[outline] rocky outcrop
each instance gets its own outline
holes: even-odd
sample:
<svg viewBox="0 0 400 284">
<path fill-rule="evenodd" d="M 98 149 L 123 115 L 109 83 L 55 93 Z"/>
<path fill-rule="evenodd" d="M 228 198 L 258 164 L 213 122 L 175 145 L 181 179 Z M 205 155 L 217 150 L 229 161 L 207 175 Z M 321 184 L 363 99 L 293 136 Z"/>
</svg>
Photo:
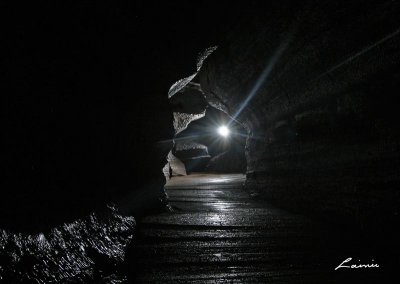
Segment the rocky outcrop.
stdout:
<svg viewBox="0 0 400 284">
<path fill-rule="evenodd" d="M 198 55 L 198 58 L 195 73 L 183 79 L 179 80 L 172 85 L 169 90 L 168 95 L 170 105 L 173 112 L 173 124 L 175 132 L 175 137 L 173 150 L 168 154 L 168 162 L 163 169 L 164 174 L 167 179 L 175 175 L 187 175 L 187 170 L 191 171 L 202 168 L 209 158 L 206 146 L 196 143 L 191 139 L 175 140 L 184 131 L 188 128 L 189 124 L 204 117 L 206 114 L 208 104 L 201 89 L 199 84 L 192 81 L 200 70 L 206 58 L 215 51 L 218 47 L 210 47 Z"/>
<path fill-rule="evenodd" d="M 184 163 L 185 167 L 188 172 L 200 172 L 205 170 L 205 166 L 210 159 L 210 155 L 209 155 L 207 146 L 197 143 L 190 139 L 181 141 L 177 141 L 174 151 L 175 155 Z"/>
<path fill-rule="evenodd" d="M 126 281 L 126 276 L 118 273 L 117 269 L 125 259 L 125 252 L 133 237 L 134 228 L 136 223 L 134 217 L 122 217 L 114 207 L 109 207 L 106 211 L 91 214 L 87 217 L 52 229 L 49 233 L 29 234 L 12 232 L 0 229 L 0 281 L 6 283 L 52 283 L 56 282 L 69 283 L 121 283 Z"/>
<path fill-rule="evenodd" d="M 178 176 L 187 175 L 187 173 L 185 165 L 181 160 L 174 155 L 173 156 L 172 151 L 170 151 L 167 158 L 168 163 L 165 166 L 163 170 L 165 176 L 168 181 L 172 176 Z"/>
</svg>

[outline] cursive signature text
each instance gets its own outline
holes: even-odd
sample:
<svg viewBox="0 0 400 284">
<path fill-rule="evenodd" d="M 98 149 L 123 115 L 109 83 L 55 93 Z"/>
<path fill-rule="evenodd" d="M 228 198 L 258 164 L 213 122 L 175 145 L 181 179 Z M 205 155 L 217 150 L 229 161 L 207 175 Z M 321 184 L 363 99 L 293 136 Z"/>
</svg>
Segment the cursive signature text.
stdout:
<svg viewBox="0 0 400 284">
<path fill-rule="evenodd" d="M 346 259 L 334 269 L 337 270 L 340 268 L 348 268 L 352 269 L 367 268 L 379 268 L 379 264 L 375 263 L 374 264 L 374 259 L 372 259 L 372 263 L 366 264 L 359 263 L 357 264 L 351 264 L 352 258 L 350 257 Z M 359 261 L 360 263 L 360 260 Z"/>
</svg>

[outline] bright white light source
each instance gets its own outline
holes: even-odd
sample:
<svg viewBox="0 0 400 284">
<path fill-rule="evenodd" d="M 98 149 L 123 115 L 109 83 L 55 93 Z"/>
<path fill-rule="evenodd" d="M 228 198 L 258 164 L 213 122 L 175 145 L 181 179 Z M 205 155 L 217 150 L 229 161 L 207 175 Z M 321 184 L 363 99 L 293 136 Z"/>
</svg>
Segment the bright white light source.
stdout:
<svg viewBox="0 0 400 284">
<path fill-rule="evenodd" d="M 226 126 L 222 126 L 218 128 L 218 132 L 221 136 L 226 137 L 228 136 L 230 132 L 228 128 Z"/>
</svg>

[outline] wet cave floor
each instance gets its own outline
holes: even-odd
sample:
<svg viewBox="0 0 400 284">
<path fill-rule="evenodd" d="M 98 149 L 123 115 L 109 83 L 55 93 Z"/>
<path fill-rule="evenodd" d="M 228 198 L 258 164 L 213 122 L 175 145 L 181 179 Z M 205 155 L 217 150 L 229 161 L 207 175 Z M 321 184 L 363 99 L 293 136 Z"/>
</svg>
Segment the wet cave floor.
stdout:
<svg viewBox="0 0 400 284">
<path fill-rule="evenodd" d="M 245 176 L 240 174 L 198 174 L 172 178 L 167 184 L 166 188 L 170 203 L 174 211 L 150 215 L 139 219 L 135 239 L 128 252 L 125 267 L 129 282 L 134 283 L 339 283 L 357 281 L 365 283 L 374 283 L 388 276 L 387 271 L 382 263 L 380 268 L 356 269 L 344 268 L 334 269 L 347 258 L 352 257 L 352 264 L 369 263 L 377 263 L 383 260 L 387 252 L 383 252 L 374 244 L 366 240 L 360 241 L 360 236 L 347 229 L 343 229 L 276 208 L 256 198 L 251 198 L 243 188 Z"/>
</svg>

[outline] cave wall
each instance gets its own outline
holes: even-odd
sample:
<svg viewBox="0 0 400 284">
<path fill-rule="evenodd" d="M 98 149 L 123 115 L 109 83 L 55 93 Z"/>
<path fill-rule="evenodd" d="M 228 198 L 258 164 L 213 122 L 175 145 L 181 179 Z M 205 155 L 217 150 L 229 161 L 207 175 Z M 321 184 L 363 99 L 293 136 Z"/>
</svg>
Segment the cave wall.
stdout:
<svg viewBox="0 0 400 284">
<path fill-rule="evenodd" d="M 246 145 L 247 171 L 246 189 L 255 195 L 259 195 L 289 209 L 310 212 L 343 223 L 357 224 L 363 227 L 387 224 L 398 218 L 399 198 L 399 134 L 396 116 L 396 100 L 399 84 L 399 49 L 400 3 L 389 1 L 309 1 L 298 3 L 279 1 L 279 3 L 256 3 L 249 9 L 243 12 L 243 17 L 227 36 L 225 40 L 214 53 L 208 57 L 197 77 L 209 103 L 222 109 L 239 120 L 248 128 L 250 135 Z"/>
<path fill-rule="evenodd" d="M 2 34 L 4 50 L 0 56 L 1 130 L 1 168 L 0 228 L 35 233 L 83 218 L 95 210 L 102 210 L 108 204 L 130 199 L 123 211 L 132 215 L 136 205 L 144 206 L 148 201 L 158 207 L 163 193 L 164 180 L 161 171 L 172 145 L 168 140 L 174 135 L 171 112 L 166 90 L 182 71 L 172 67 L 174 47 L 165 46 L 162 52 L 159 46 L 170 37 L 169 28 L 163 24 L 171 16 L 160 17 L 166 11 L 150 9 L 152 18 L 138 24 L 132 14 L 139 13 L 146 14 L 146 6 L 138 10 L 133 7 L 90 3 L 84 1 L 74 6 L 63 2 L 46 4 L 17 5 L 16 9 L 2 9 L 11 18 L 3 17 Z M 155 183 L 151 190 L 147 189 L 150 182 Z M 196 56 L 194 51 L 188 58 Z"/>
</svg>

